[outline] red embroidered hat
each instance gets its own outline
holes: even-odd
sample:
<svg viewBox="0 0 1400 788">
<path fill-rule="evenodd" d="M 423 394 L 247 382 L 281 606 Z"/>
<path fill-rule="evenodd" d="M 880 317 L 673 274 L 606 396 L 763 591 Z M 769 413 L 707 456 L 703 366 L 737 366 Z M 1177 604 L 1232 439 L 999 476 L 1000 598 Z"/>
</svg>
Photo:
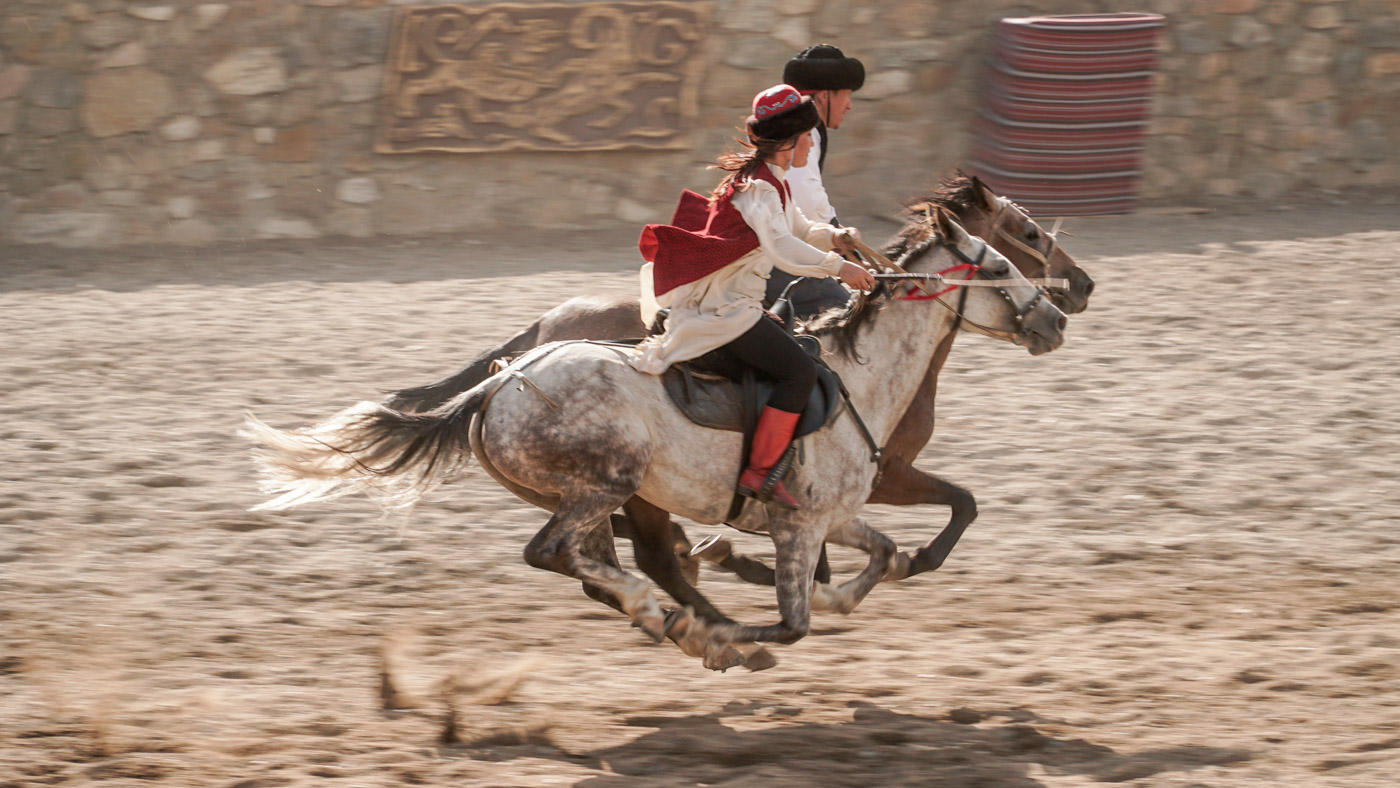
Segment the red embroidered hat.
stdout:
<svg viewBox="0 0 1400 788">
<path fill-rule="evenodd" d="M 748 118 L 746 123 L 749 134 L 754 137 L 771 141 L 784 141 L 817 127 L 820 119 L 817 110 L 809 96 L 802 96 L 792 85 L 780 84 L 758 93 L 753 100 L 753 114 Z"/>
</svg>

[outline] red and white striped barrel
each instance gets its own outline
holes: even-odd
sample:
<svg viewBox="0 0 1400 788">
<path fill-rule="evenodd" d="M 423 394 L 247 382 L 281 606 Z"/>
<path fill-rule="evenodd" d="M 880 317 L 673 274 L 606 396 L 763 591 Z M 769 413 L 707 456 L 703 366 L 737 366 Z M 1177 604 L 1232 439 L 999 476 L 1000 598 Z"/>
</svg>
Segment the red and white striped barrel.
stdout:
<svg viewBox="0 0 1400 788">
<path fill-rule="evenodd" d="M 1049 215 L 1077 215 L 1127 212 L 1135 206 L 1157 62 L 1157 37 L 1165 19 L 1155 14 L 1126 13 L 1004 18 L 997 26 L 991 61 L 983 82 L 983 94 L 968 166 L 993 188 L 1034 212 Z"/>
</svg>

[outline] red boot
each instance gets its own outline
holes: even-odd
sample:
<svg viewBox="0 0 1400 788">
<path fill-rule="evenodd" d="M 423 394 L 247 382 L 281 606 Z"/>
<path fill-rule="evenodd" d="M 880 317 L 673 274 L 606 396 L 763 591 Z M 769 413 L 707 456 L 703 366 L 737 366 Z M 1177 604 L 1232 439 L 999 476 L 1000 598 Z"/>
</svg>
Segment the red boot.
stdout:
<svg viewBox="0 0 1400 788">
<path fill-rule="evenodd" d="M 780 480 L 774 485 L 769 495 L 764 495 L 762 489 L 765 481 L 773 469 L 779 462 L 788 448 L 800 414 L 787 412 L 771 407 L 764 407 L 757 425 L 747 468 L 742 472 L 736 489 L 740 494 L 776 504 L 787 509 L 795 510 L 800 508 L 796 501 L 786 492 Z"/>
</svg>

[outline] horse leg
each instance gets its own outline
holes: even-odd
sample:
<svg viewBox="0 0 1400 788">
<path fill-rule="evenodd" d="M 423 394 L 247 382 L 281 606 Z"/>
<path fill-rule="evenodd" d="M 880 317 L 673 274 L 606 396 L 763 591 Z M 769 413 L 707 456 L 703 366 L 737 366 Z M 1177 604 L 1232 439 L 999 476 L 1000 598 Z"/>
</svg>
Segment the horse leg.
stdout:
<svg viewBox="0 0 1400 788">
<path fill-rule="evenodd" d="M 524 558 L 529 565 L 579 579 L 614 598 L 622 611 L 632 619 L 633 623 L 659 643 L 666 634 L 665 615 L 650 591 L 649 584 L 644 580 L 607 563 L 588 556 L 584 552 L 589 532 L 597 528 L 619 503 L 615 500 L 604 500 L 599 496 L 573 498 L 563 497 L 555 513 L 524 549 Z"/>
<path fill-rule="evenodd" d="M 919 470 L 895 457 L 885 463 L 883 478 L 868 502 L 904 506 L 918 504 L 939 504 L 949 506 L 952 510 L 949 522 L 932 540 L 908 559 L 908 573 L 902 573 L 902 567 L 891 574 L 887 579 L 901 579 L 940 567 L 967 527 L 978 515 L 976 499 L 965 489 Z"/>
<path fill-rule="evenodd" d="M 881 533 L 870 527 L 862 520 L 858 518 L 827 535 L 827 542 L 860 549 L 869 555 L 868 565 L 856 578 L 834 587 L 819 581 L 814 587 L 812 606 L 814 610 L 833 610 L 844 615 L 851 613 L 865 597 L 895 566 L 898 553 L 895 543 Z"/>
<path fill-rule="evenodd" d="M 706 667 L 721 670 L 742 664 L 751 670 L 763 670 L 776 664 L 776 658 L 760 647 L 746 646 L 733 646 L 712 637 L 708 625 L 714 623 L 735 623 L 714 607 L 689 581 L 676 553 L 679 543 L 684 543 L 688 551 L 689 543 L 679 525 L 670 520 L 669 514 L 644 500 L 635 497 L 623 506 L 626 516 L 627 524 L 634 546 L 634 555 L 639 568 L 686 609 L 672 614 L 668 621 L 668 634 L 687 655 L 701 657 Z"/>
<path fill-rule="evenodd" d="M 672 537 L 672 552 L 680 566 L 680 571 L 687 582 L 692 586 L 698 586 L 700 570 L 700 560 L 691 556 L 692 546 L 680 524 L 669 520 Z"/>
<path fill-rule="evenodd" d="M 750 644 L 729 644 L 716 641 L 690 610 L 672 610 L 666 618 L 666 634 L 688 656 L 701 658 L 705 667 L 721 671 L 740 665 L 752 671 L 768 669 L 778 664 L 776 658 L 764 648 Z M 614 537 L 632 539 L 638 552 L 639 566 L 652 565 L 640 557 L 643 552 L 652 549 L 649 542 L 645 548 L 631 519 L 615 512 L 610 517 L 610 529 L 595 528 L 587 533 L 581 544 L 581 551 L 585 556 L 605 563 L 620 570 L 614 546 Z M 614 596 L 598 587 L 584 581 L 583 588 L 586 595 L 623 613 L 622 605 Z M 673 540 L 684 542 L 687 553 L 690 545 L 678 524 L 671 521 L 666 513 L 656 510 L 669 523 Z M 686 577 L 686 566 L 678 566 L 682 578 Z M 708 607 L 708 602 L 701 596 L 699 601 Z M 718 620 L 729 620 L 719 614 Z M 698 571 L 698 562 L 693 565 Z"/>
<path fill-rule="evenodd" d="M 624 517 L 614 513 L 611 517 L 612 534 L 610 535 L 600 526 L 587 532 L 582 541 L 580 551 L 585 556 L 605 563 L 621 571 L 621 566 L 615 550 L 613 536 L 617 535 L 618 521 L 626 522 Z M 624 612 L 620 603 L 613 595 L 584 581 L 582 587 L 585 594 L 589 597 L 611 607 L 619 612 Z"/>
<path fill-rule="evenodd" d="M 692 586 L 698 586 L 700 562 L 697 558 L 691 557 L 692 547 L 683 529 L 677 522 L 671 521 L 667 514 L 667 522 L 670 534 L 670 544 L 669 549 L 679 566 L 679 570 L 685 582 Z M 649 550 L 638 545 L 639 534 L 628 515 L 615 513 L 611 517 L 613 536 L 620 539 L 624 538 L 634 543 L 634 555 L 638 557 L 639 568 L 641 564 L 640 551 Z M 660 578 L 643 569 L 652 579 L 660 584 Z"/>
<path fill-rule="evenodd" d="M 737 575 L 746 582 L 759 585 L 772 586 L 776 585 L 776 576 L 774 570 L 758 560 L 743 554 L 733 552 L 733 544 L 728 540 L 719 536 L 713 536 L 703 541 L 691 554 Z M 830 583 L 830 570 L 825 546 L 823 545 L 814 575 L 818 583 Z"/>
<path fill-rule="evenodd" d="M 730 619 L 713 607 L 703 595 L 686 580 L 675 554 L 675 538 L 669 513 L 635 496 L 623 506 L 630 526 L 637 566 L 677 602 L 691 607 L 701 618 L 714 623 L 733 623 Z"/>
<path fill-rule="evenodd" d="M 809 632 L 813 576 L 822 547 L 822 535 L 819 530 L 794 523 L 788 520 L 777 519 L 770 524 L 769 531 L 776 547 L 776 588 L 781 620 L 777 625 L 757 626 L 720 624 L 711 627 L 715 635 L 734 643 L 771 642 L 790 644 L 804 637 Z"/>
<path fill-rule="evenodd" d="M 692 549 L 691 555 L 737 575 L 746 582 L 757 585 L 774 586 L 776 582 L 776 575 L 772 569 L 760 561 L 733 551 L 733 544 L 727 539 L 718 535 L 708 537 Z"/>
</svg>

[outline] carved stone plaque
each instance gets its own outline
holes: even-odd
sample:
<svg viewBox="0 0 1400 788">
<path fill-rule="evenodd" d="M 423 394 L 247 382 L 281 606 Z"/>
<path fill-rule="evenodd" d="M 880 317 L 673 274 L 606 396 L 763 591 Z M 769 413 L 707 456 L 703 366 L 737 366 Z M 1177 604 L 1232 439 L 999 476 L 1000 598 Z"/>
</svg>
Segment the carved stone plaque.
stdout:
<svg viewBox="0 0 1400 788">
<path fill-rule="evenodd" d="M 481 152 L 515 150 L 595 150 L 682 147 L 685 122 L 695 114 L 704 30 L 709 15 L 709 4 L 672 2 L 403 6 L 396 12 L 385 78 L 385 99 L 375 147 L 381 154 L 426 151 Z"/>
</svg>

